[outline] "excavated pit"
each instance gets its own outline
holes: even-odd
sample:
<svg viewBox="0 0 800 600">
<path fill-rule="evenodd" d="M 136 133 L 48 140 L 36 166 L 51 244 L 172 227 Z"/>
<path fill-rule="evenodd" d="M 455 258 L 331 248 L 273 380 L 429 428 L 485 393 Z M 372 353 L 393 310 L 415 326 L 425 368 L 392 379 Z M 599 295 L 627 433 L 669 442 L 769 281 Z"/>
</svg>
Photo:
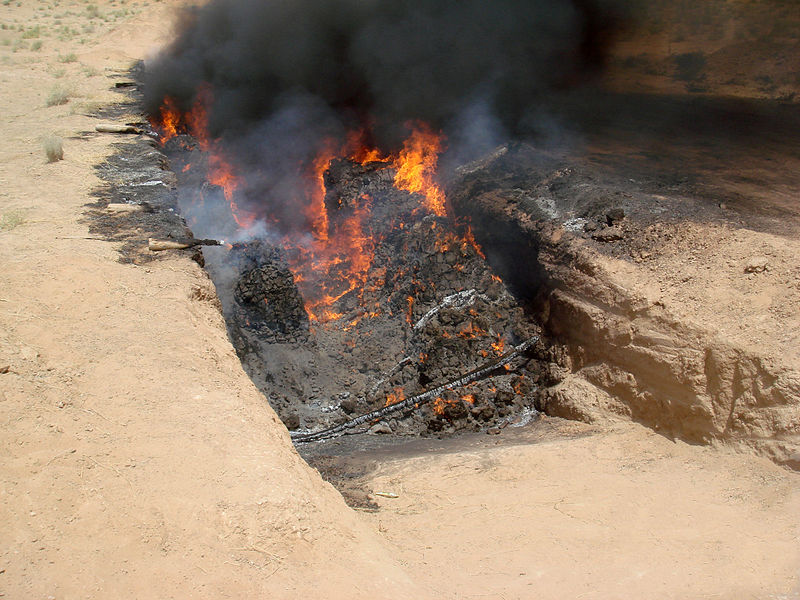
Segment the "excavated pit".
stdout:
<svg viewBox="0 0 800 600">
<path fill-rule="evenodd" d="M 366 317 L 358 299 L 342 299 L 349 320 L 316 328 L 308 319 L 286 267 L 286 252 L 265 240 L 204 251 L 244 366 L 293 430 L 322 429 L 384 404 L 390 396 L 409 395 L 466 372 L 497 356 L 498 335 L 508 347 L 535 333 L 544 340 L 512 363 L 512 373 L 497 373 L 465 390 L 444 394 L 436 412 L 433 403 L 405 416 L 395 415 L 376 431 L 431 435 L 473 430 L 495 432 L 508 425 L 522 423 L 537 412 L 590 422 L 622 418 L 638 421 L 669 436 L 704 443 L 723 441 L 764 454 L 789 467 L 798 467 L 797 399 L 800 394 L 795 370 L 682 321 L 657 301 L 633 293 L 605 271 L 597 256 L 610 256 L 642 266 L 659 257 L 660 248 L 681 239 L 683 223 L 702 222 L 795 236 L 796 210 L 790 204 L 764 206 L 760 196 L 731 196 L 729 179 L 711 177 L 705 162 L 679 172 L 693 147 L 719 147 L 729 154 L 715 169 L 745 164 L 750 148 L 735 139 L 695 140 L 676 127 L 673 154 L 632 157 L 621 127 L 599 133 L 609 141 L 592 156 L 552 152 L 524 144 L 506 145 L 481 161 L 462 168 L 448 181 L 447 194 L 457 220 L 469 220 L 485 261 L 471 244 L 458 244 L 446 252 L 431 252 L 446 231 L 463 240 L 463 230 L 438 217 L 414 218 L 404 235 L 385 235 L 366 296 L 384 306 L 381 316 Z M 145 237 L 185 238 L 189 234 L 177 217 L 178 206 L 196 236 L 209 235 L 193 222 L 191 208 L 198 191 L 203 194 L 205 214 L 215 214 L 216 234 L 230 235 L 236 229 L 221 190 L 203 183 L 202 170 L 184 170 L 193 140 L 184 137 L 177 148 L 159 147 L 148 135 L 118 144 L 118 153 L 97 169 L 106 183 L 87 213 L 92 232 L 124 243 L 121 259 L 139 264 L 158 258 L 146 251 Z M 346 198 L 366 186 L 379 204 L 404 206 L 410 195 L 389 188 L 390 173 L 342 161 L 327 175 L 330 188 Z M 440 308 L 424 327 L 413 327 L 448 297 L 465 299 L 464 306 Z M 764 160 L 777 161 L 790 154 L 777 135 Z M 758 105 L 763 135 L 780 129 L 768 121 L 772 108 Z M 117 213 L 104 208 L 113 202 L 133 204 L 141 211 Z M 380 209 L 373 220 L 376 233 L 387 227 Z M 194 248 L 180 251 L 202 263 L 203 255 Z M 397 267 L 406 261 L 415 275 L 404 276 Z M 775 119 L 786 129 L 783 107 L 777 107 Z M 753 177 L 778 175 L 754 168 Z M 128 118 L 142 123 L 133 107 Z"/>
</svg>

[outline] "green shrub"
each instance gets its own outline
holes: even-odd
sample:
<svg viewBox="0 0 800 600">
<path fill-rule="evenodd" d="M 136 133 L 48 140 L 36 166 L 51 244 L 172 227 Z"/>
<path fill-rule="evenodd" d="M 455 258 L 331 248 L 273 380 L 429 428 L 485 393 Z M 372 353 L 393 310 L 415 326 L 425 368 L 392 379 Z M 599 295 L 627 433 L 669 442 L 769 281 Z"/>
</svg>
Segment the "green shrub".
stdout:
<svg viewBox="0 0 800 600">
<path fill-rule="evenodd" d="M 23 39 L 31 39 L 40 37 L 41 32 L 41 28 L 38 24 L 37 26 L 31 28 L 25 31 L 22 36 Z"/>
</svg>

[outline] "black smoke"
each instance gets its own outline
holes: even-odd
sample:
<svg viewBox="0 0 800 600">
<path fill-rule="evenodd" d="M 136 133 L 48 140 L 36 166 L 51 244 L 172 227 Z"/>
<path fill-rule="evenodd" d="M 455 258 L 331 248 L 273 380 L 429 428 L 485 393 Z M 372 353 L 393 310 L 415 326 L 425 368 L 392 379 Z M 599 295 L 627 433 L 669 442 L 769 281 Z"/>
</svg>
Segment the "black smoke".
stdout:
<svg viewBox="0 0 800 600">
<path fill-rule="evenodd" d="M 330 112 L 331 122 L 322 118 L 323 129 L 371 125 L 382 143 L 395 144 L 404 134 L 404 123 L 418 119 L 444 129 L 476 110 L 493 116 L 508 129 L 515 130 L 541 97 L 553 91 L 585 80 L 602 67 L 609 41 L 626 20 L 621 0 L 357 0 L 212 0 L 208 5 L 185 12 L 175 41 L 146 71 L 146 109 L 154 114 L 166 95 L 172 96 L 187 110 L 204 83 L 212 87 L 215 101 L 209 118 L 212 135 L 239 135 L 297 101 Z"/>
</svg>

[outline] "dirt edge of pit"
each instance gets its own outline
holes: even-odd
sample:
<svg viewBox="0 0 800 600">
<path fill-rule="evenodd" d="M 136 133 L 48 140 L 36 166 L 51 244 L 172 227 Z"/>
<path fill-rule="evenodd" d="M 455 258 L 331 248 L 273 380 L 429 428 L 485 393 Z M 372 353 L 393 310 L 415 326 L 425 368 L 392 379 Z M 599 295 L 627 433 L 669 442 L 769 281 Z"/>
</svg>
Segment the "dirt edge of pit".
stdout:
<svg viewBox="0 0 800 600">
<path fill-rule="evenodd" d="M 573 234 L 555 219 L 535 219 L 512 202 L 505 202 L 495 194 L 456 197 L 453 201 L 477 223 L 476 235 L 489 254 L 518 257 L 504 275 L 517 284 L 549 339 L 550 385 L 542 389 L 536 405 L 544 414 L 596 424 L 632 420 L 670 438 L 701 444 L 723 444 L 740 451 L 754 452 L 790 469 L 800 470 L 800 435 L 797 430 L 800 407 L 800 374 L 779 359 L 738 345 L 716 331 L 691 323 L 672 313 L 659 299 L 649 298 L 629 288 L 627 280 L 605 269 L 602 255 L 582 236 Z"/>
</svg>

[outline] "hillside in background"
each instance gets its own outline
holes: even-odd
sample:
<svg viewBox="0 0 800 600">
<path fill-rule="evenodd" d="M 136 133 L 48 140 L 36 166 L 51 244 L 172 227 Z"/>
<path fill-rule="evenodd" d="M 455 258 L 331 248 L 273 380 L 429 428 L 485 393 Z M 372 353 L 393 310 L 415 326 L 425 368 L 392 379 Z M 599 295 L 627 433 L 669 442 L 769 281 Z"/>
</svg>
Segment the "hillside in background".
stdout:
<svg viewBox="0 0 800 600">
<path fill-rule="evenodd" d="M 608 73 L 608 84 L 612 89 L 625 92 L 688 93 L 772 99 L 784 102 L 797 102 L 800 97 L 800 14 L 796 0 L 653 0 L 636 9 L 635 24 L 620 35 L 612 51 Z"/>
</svg>

